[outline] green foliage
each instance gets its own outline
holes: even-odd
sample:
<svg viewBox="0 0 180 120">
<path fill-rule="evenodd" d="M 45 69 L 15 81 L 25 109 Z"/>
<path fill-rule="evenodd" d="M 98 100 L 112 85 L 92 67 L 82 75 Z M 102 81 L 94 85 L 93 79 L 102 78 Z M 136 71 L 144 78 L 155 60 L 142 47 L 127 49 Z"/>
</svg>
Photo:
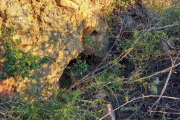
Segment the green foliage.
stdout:
<svg viewBox="0 0 180 120">
<path fill-rule="evenodd" d="M 165 32 L 159 31 L 157 31 L 153 33 L 149 32 L 145 35 L 141 37 L 137 43 L 135 44 L 133 48 L 129 54 L 130 58 L 133 59 L 134 62 L 143 65 L 152 57 L 150 56 L 158 57 L 162 51 L 161 46 L 160 48 L 161 44 L 161 41 L 168 38 L 168 37 Z M 134 40 L 137 40 L 140 35 L 142 34 L 141 31 L 136 31 L 134 35 Z M 133 43 L 134 45 L 134 41 L 130 41 L 126 47 L 126 50 L 130 49 Z"/>
<path fill-rule="evenodd" d="M 114 2 L 108 7 L 115 9 L 122 9 L 120 10 L 124 9 L 127 9 L 133 2 L 134 4 L 134 0 L 114 0 Z"/>
<path fill-rule="evenodd" d="M 92 47 L 94 47 L 96 42 L 95 43 L 95 39 L 94 41 L 91 36 L 90 35 L 91 34 L 86 35 L 84 38 L 84 42 L 91 46 Z"/>
<path fill-rule="evenodd" d="M 84 39 L 84 48 L 85 50 L 89 50 L 94 51 L 95 55 L 97 54 L 98 50 L 100 50 L 102 46 L 102 43 L 100 41 L 96 40 L 96 38 L 89 34 L 85 36 Z"/>
<path fill-rule="evenodd" d="M 157 93 L 158 89 L 157 91 L 157 86 L 153 85 L 151 86 L 151 90 L 154 94 L 158 94 Z"/>
<path fill-rule="evenodd" d="M 156 80 L 153 81 L 153 84 L 158 85 L 159 83 L 160 82 L 158 77 L 157 76 Z"/>
<path fill-rule="evenodd" d="M 160 82 L 158 76 L 153 82 L 152 86 L 151 87 L 151 91 L 155 94 L 157 94 L 158 91 L 157 86 L 159 83 Z"/>
<path fill-rule="evenodd" d="M 172 2 L 172 6 L 171 4 L 172 7 L 170 7 L 163 12 L 164 13 L 163 16 L 165 16 L 165 19 L 163 19 L 161 24 L 162 26 L 165 25 L 173 25 L 174 23 L 174 26 L 165 28 L 164 32 L 165 31 L 169 36 L 178 36 L 179 38 L 180 23 L 180 9 L 179 11 L 180 7 L 180 2 L 176 1 Z"/>
<path fill-rule="evenodd" d="M 81 60 L 81 57 L 78 57 L 77 60 L 77 62 L 73 64 L 73 67 L 68 69 L 70 69 L 69 73 L 71 77 L 72 76 L 77 78 L 80 79 L 88 73 L 89 73 L 89 66 L 86 62 L 86 60 Z"/>
<path fill-rule="evenodd" d="M 101 74 L 97 76 L 95 77 L 97 78 L 95 78 L 97 82 L 96 89 L 102 88 L 109 92 L 112 91 L 110 90 L 116 91 L 116 92 L 121 90 L 121 86 L 119 85 L 122 81 L 123 77 L 119 77 L 120 74 L 113 73 L 111 70 L 111 72 L 107 70 L 108 71 L 105 71 Z"/>
<path fill-rule="evenodd" d="M 31 120 L 35 119 L 42 120 L 44 119 L 49 120 L 49 119 L 54 120 L 72 120 L 77 119 L 84 120 L 88 118 L 92 118 L 99 119 L 102 114 L 104 111 L 104 109 L 102 107 L 103 101 L 98 100 L 92 101 L 84 100 L 81 97 L 82 92 L 80 92 L 80 90 L 73 91 L 64 89 L 64 90 L 59 91 L 55 99 L 51 101 L 44 101 L 46 100 L 36 101 L 32 103 L 26 102 L 25 102 L 18 98 L 13 98 L 9 103 L 12 107 L 13 111 L 9 111 L 5 108 L 7 107 L 4 103 L 4 107 L 0 105 L 1 109 L 2 107 L 1 112 L 6 112 L 9 116 L 13 118 L 15 117 L 18 119 L 27 120 Z M 6 98 L 2 98 L 0 99 L 4 99 Z"/>
<path fill-rule="evenodd" d="M 4 48 L 5 52 L 5 53 L 0 55 L 2 56 L 0 57 L 5 58 L 5 61 L 1 64 L 3 64 L 5 69 L 3 74 L 1 74 L 0 78 L 1 80 L 6 78 L 8 76 L 14 77 L 21 74 L 22 78 L 27 77 L 29 77 L 28 73 L 32 70 L 36 68 L 40 68 L 43 64 L 48 62 L 49 60 L 48 56 L 41 59 L 37 56 L 33 55 L 29 53 L 27 53 L 18 49 L 17 45 L 18 45 L 22 42 L 18 39 L 13 39 L 13 36 L 15 36 L 15 33 L 14 28 L 6 29 L 8 28 L 3 27 L 0 29 L 2 32 L 2 36 L 0 39 Z"/>
</svg>

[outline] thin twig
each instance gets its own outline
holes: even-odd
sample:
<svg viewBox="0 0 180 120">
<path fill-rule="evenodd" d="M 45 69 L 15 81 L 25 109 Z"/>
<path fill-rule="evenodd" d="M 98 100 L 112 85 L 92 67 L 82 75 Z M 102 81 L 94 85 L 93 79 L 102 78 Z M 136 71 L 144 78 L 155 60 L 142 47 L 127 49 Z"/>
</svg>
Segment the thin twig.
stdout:
<svg viewBox="0 0 180 120">
<path fill-rule="evenodd" d="M 159 98 L 158 99 L 151 107 L 148 111 L 151 111 L 154 106 L 158 104 L 161 99 L 161 98 L 165 91 L 168 85 L 170 78 L 171 77 L 173 68 L 170 69 L 170 70 L 167 78 L 164 86 L 162 90 Z M 170 56 L 172 64 L 172 68 L 173 67 L 177 59 L 176 59 L 173 61 L 171 57 L 172 56 Z M 178 58 L 179 54 L 179 52 L 177 56 L 176 58 Z M 157 107 L 157 105 L 155 109 L 156 111 Z"/>
<path fill-rule="evenodd" d="M 155 113 L 159 112 L 157 113 L 169 114 L 176 114 L 180 115 L 180 112 L 176 113 L 178 112 L 171 112 L 159 111 L 152 111 L 152 109 L 150 112 Z"/>
<path fill-rule="evenodd" d="M 111 88 L 110 88 L 106 85 L 105 85 L 112 93 L 114 97 L 116 100 L 118 106 L 120 106 L 120 105 L 116 96 Z M 118 117 L 121 117 L 119 115 L 118 113 Z M 118 112 L 120 113 L 119 109 Z"/>
<path fill-rule="evenodd" d="M 126 83 L 132 83 L 140 81 L 145 79 L 150 78 L 161 73 L 163 73 L 167 72 L 172 69 L 180 65 L 180 63 L 179 63 L 175 65 L 165 69 L 161 71 L 155 73 L 146 77 L 143 77 L 139 79 L 133 80 L 135 81 L 123 82 Z"/>
<path fill-rule="evenodd" d="M 114 111 L 118 110 L 119 109 L 132 102 L 137 100 L 146 98 L 155 97 L 160 97 L 160 96 L 161 95 L 147 95 L 149 96 L 144 96 L 133 99 L 127 102 L 113 110 Z M 164 98 L 176 100 L 180 100 L 180 98 L 173 97 L 167 96 L 161 96 L 162 98 Z M 108 114 L 107 114 L 101 118 L 99 119 L 102 120 L 110 114 L 109 112 Z"/>
<path fill-rule="evenodd" d="M 114 43 L 111 47 L 108 53 L 107 53 L 105 57 L 95 70 L 91 73 L 94 74 L 97 70 L 103 63 L 107 58 L 110 53 L 115 45 L 115 44 L 117 41 L 117 40 L 120 36 L 122 32 L 123 26 L 123 22 L 121 25 L 120 31 L 116 38 L 117 38 L 114 42 Z"/>
<path fill-rule="evenodd" d="M 143 31 L 145 32 L 141 34 L 134 42 L 131 47 L 132 48 L 130 48 L 125 52 L 127 53 L 123 53 L 120 55 L 120 59 L 118 61 L 108 68 L 106 70 L 109 69 L 116 65 L 117 64 L 129 54 L 135 45 L 140 39 L 141 38 L 146 35 L 146 34 L 152 30 L 154 30 L 152 29 L 156 27 L 155 26 L 156 26 L 160 23 L 159 21 L 156 25 L 155 24 L 153 28 L 146 30 L 148 31 Z M 95 72 L 92 72 L 90 73 L 77 82 L 73 85 L 73 88 L 80 84 L 82 82 L 88 79 L 86 78 L 91 76 L 89 75 L 93 75 L 94 74 L 91 74 Z M 106 65 L 97 69 L 96 71 L 98 71 L 109 65 L 109 64 Z M 103 71 L 102 71 L 97 74 L 96 75 L 100 74 L 105 71 L 104 69 Z"/>
<path fill-rule="evenodd" d="M 176 26 L 180 25 L 180 24 L 174 24 L 165 26 L 161 27 L 153 28 L 147 30 L 147 31 L 150 30 L 157 30 L 166 28 Z"/>
<path fill-rule="evenodd" d="M 153 107 L 156 105 L 155 111 L 157 109 L 157 106 L 160 100 L 161 100 L 162 95 L 163 95 L 168 85 L 169 81 L 172 74 L 172 70 L 174 70 L 172 68 L 170 69 L 167 79 L 166 80 L 165 84 L 161 92 L 161 94 L 160 94 L 159 98 L 157 100 L 151 107 L 148 111 L 151 111 Z M 174 66 L 173 60 L 172 60 L 172 66 Z M 170 56 L 171 57 L 171 56 Z M 172 58 L 171 59 L 172 59 Z"/>
<path fill-rule="evenodd" d="M 111 47 L 109 51 L 101 62 L 98 66 L 99 67 L 95 67 L 97 68 L 92 72 L 88 74 L 79 81 L 73 85 L 73 87 L 77 86 L 79 84 L 87 77 L 91 75 L 92 75 L 99 70 L 99 68 L 108 57 L 108 56 L 111 52 L 113 48 L 114 47 L 116 42 L 117 42 L 117 40 L 120 36 L 122 32 L 123 27 L 123 23 L 122 22 L 121 27 L 119 33 L 116 38 L 116 40 L 115 40 L 113 45 Z M 112 34 L 112 33 L 111 32 L 111 34 Z"/>
</svg>

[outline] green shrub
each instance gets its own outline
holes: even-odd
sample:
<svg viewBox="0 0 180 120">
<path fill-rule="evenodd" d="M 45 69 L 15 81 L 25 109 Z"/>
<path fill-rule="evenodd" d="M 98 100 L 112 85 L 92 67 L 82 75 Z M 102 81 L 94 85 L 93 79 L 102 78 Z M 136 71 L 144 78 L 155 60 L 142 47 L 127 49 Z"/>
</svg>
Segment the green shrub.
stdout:
<svg viewBox="0 0 180 120">
<path fill-rule="evenodd" d="M 173 7 L 170 7 L 163 12 L 164 14 L 163 13 L 164 19 L 162 21 L 161 25 L 163 28 L 163 25 L 173 25 L 173 26 L 165 28 L 164 29 L 165 32 L 170 36 L 180 36 L 179 34 L 180 26 L 180 2 L 176 1 L 175 1 L 170 5 Z"/>
<path fill-rule="evenodd" d="M 120 10 L 124 9 L 127 9 L 130 5 L 134 3 L 134 0 L 114 0 L 113 3 L 108 6 L 109 7 L 112 9 L 112 8 L 115 9 L 122 9 Z"/>
<path fill-rule="evenodd" d="M 0 29 L 2 32 L 2 36 L 0 39 L 4 48 L 5 52 L 4 54 L 1 54 L 1 58 L 5 58 L 5 61 L 1 63 L 4 65 L 4 73 L 0 75 L 0 78 L 1 80 L 6 78 L 7 76 L 14 77 L 18 75 L 21 75 L 23 79 L 25 77 L 30 77 L 28 74 L 30 71 L 36 68 L 40 68 L 43 64 L 48 62 L 49 60 L 48 56 L 41 59 L 40 57 L 33 55 L 29 53 L 27 53 L 18 49 L 17 46 L 22 42 L 18 39 L 13 39 L 13 36 L 15 36 L 14 28 L 6 29 L 8 28 L 3 27 Z"/>
<path fill-rule="evenodd" d="M 39 100 L 41 101 L 36 101 L 32 103 L 22 101 L 20 98 L 14 98 L 10 101 L 7 102 L 10 104 L 6 104 L 5 103 L 2 107 L 0 104 L 1 109 L 0 113 L 6 113 L 6 115 L 11 117 L 12 118 L 20 119 L 25 120 L 35 120 L 33 119 L 43 120 L 43 119 L 47 120 L 51 119 L 52 120 L 72 120 L 77 119 L 84 120 L 88 118 L 92 118 L 99 119 L 102 115 L 104 111 L 103 106 L 103 101 L 97 100 L 93 101 L 89 100 L 85 100 L 81 97 L 82 91 L 78 90 L 74 91 L 70 90 L 63 89 L 65 90 L 58 91 L 56 98 L 51 101 Z M 7 109 L 8 105 L 10 105 L 9 110 Z M 6 101 L 8 101 L 3 98 L 1 98 L 4 103 L 3 99 Z"/>
<path fill-rule="evenodd" d="M 89 71 L 89 66 L 86 62 L 86 60 L 81 60 L 81 57 L 78 57 L 76 61 L 78 62 L 74 63 L 72 68 L 69 68 L 70 70 L 68 74 L 72 77 L 76 77 L 76 78 L 80 79 L 91 71 Z"/>
<path fill-rule="evenodd" d="M 159 31 L 157 31 L 153 33 L 149 32 L 145 35 L 140 38 L 138 42 L 134 45 L 131 51 L 128 55 L 130 56 L 130 60 L 131 58 L 134 62 L 135 63 L 139 65 L 137 66 L 145 65 L 150 59 L 154 57 L 154 58 L 159 56 L 162 52 L 162 48 L 160 47 L 161 45 L 161 41 L 163 41 L 163 40 L 168 38 L 168 37 L 165 32 Z M 125 51 L 129 49 L 130 49 L 135 40 L 137 40 L 138 38 L 142 33 L 141 31 L 136 31 L 133 38 L 134 40 L 134 41 L 129 41 L 125 49 Z"/>
</svg>

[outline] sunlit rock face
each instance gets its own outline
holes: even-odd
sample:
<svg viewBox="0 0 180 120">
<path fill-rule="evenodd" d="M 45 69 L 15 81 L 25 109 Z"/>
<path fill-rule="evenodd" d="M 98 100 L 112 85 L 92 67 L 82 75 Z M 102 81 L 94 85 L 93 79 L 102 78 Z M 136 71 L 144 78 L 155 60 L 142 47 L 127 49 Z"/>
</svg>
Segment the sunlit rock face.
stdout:
<svg viewBox="0 0 180 120">
<path fill-rule="evenodd" d="M 30 84 L 41 86 L 44 82 L 57 83 L 62 73 L 69 61 L 77 57 L 80 53 L 85 52 L 84 45 L 84 38 L 88 33 L 92 36 L 95 41 L 97 40 L 100 45 L 98 49 L 93 48 L 98 53 L 97 56 L 103 57 L 107 50 L 108 39 L 103 39 L 105 35 L 107 38 L 106 33 L 106 25 L 102 19 L 103 14 L 103 9 L 114 0 L 50 0 L 1 0 L 0 5 L 0 14 L 2 25 L 9 28 L 11 27 L 15 27 L 16 34 L 16 38 L 21 39 L 21 45 L 17 46 L 21 49 L 41 57 L 47 56 L 51 58 L 50 62 L 44 66 L 40 69 L 32 71 L 31 75 L 37 76 L 41 79 L 38 83 L 34 83 L 25 79 L 26 85 L 27 87 L 29 82 Z M 93 28 L 89 31 L 86 31 L 87 28 Z M 36 86 L 33 91 L 38 91 Z M 94 51 L 86 54 L 93 54 Z M 96 35 L 92 34 L 92 33 L 96 32 Z M 86 50 L 89 51 L 87 47 L 86 46 Z M 93 45 L 89 49 L 92 49 Z"/>
</svg>

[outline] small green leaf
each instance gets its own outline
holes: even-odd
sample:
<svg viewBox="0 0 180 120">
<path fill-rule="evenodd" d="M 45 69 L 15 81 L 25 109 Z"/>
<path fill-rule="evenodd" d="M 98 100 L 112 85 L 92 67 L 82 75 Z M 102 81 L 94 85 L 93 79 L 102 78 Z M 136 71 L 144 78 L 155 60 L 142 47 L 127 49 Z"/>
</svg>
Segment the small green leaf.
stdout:
<svg viewBox="0 0 180 120">
<path fill-rule="evenodd" d="M 156 85 L 160 84 L 159 83 L 159 78 L 157 77 L 155 78 L 157 79 L 152 82 Z"/>
<path fill-rule="evenodd" d="M 4 72 L 4 75 L 7 76 L 7 72 Z"/>
<path fill-rule="evenodd" d="M 151 86 L 151 91 L 155 94 L 157 94 L 157 86 L 153 86 L 155 85 Z"/>
<path fill-rule="evenodd" d="M 49 62 L 49 58 L 45 57 L 41 60 L 42 65 L 43 64 Z"/>
</svg>

